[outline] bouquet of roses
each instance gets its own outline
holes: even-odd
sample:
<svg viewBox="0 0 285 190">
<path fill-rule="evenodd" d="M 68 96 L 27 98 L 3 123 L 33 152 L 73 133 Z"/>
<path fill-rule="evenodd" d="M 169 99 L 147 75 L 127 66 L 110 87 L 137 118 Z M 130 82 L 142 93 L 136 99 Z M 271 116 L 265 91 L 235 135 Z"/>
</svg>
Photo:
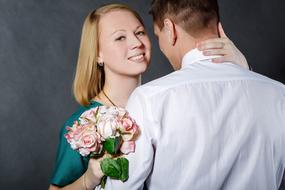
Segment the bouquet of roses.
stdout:
<svg viewBox="0 0 285 190">
<path fill-rule="evenodd" d="M 107 177 L 108 176 L 114 179 L 118 179 L 124 182 L 128 179 L 128 159 L 119 156 L 135 151 L 135 139 L 139 132 L 138 126 L 125 109 L 112 106 L 111 107 L 103 106 L 98 106 L 100 107 L 93 108 L 83 113 L 76 122 L 75 121 L 72 127 L 67 127 L 68 132 L 64 135 L 73 150 L 77 150 L 82 156 L 86 156 L 98 158 L 106 156 L 100 163 L 101 169 L 105 176 L 102 178 L 101 185 L 104 189 Z"/>
</svg>

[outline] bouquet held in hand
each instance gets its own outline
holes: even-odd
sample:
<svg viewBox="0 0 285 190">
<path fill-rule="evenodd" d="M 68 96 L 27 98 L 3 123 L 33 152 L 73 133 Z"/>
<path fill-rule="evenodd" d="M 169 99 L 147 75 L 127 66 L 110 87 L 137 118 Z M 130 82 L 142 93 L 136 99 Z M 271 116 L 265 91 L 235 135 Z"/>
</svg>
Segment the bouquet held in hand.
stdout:
<svg viewBox="0 0 285 190">
<path fill-rule="evenodd" d="M 106 175 L 114 179 L 118 179 L 124 182 L 128 179 L 128 168 L 129 164 L 127 159 L 120 156 L 136 151 L 135 150 L 135 139 L 139 132 L 138 126 L 125 109 L 112 106 L 111 107 L 103 106 L 98 106 L 100 107 L 93 108 L 83 113 L 77 121 L 75 121 L 72 127 L 67 127 L 68 132 L 64 135 L 72 149 L 76 150 L 83 156 L 87 156 L 96 158 L 105 157 L 100 163 L 101 169 L 105 176 L 103 178 L 101 184 L 104 189 L 106 181 Z"/>
</svg>

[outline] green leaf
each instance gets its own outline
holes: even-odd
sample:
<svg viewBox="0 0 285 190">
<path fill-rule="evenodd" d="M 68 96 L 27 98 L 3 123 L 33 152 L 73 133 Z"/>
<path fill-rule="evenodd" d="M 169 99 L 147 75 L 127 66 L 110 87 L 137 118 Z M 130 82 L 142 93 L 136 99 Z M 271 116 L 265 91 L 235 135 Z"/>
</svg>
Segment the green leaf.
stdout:
<svg viewBox="0 0 285 190">
<path fill-rule="evenodd" d="M 100 184 L 103 189 L 104 189 L 106 184 L 107 178 L 107 177 L 108 176 L 104 175 L 101 180 L 101 183 Z"/>
<path fill-rule="evenodd" d="M 121 168 L 120 164 L 115 160 L 111 158 L 107 158 L 103 159 L 103 160 L 100 165 L 101 167 L 102 172 L 107 176 L 108 176 L 115 179 L 120 179 L 122 171 Z"/>
<path fill-rule="evenodd" d="M 121 172 L 120 180 L 124 182 L 128 179 L 129 175 L 128 176 L 129 170 L 128 172 L 129 168 L 129 161 L 125 158 L 119 158 L 116 160 L 119 165 L 120 165 L 122 173 Z"/>
<path fill-rule="evenodd" d="M 117 137 L 113 138 L 109 138 L 104 141 L 103 145 L 104 151 L 105 149 L 108 153 L 113 155 L 118 153 L 122 142 L 122 138 L 120 137 Z"/>
</svg>

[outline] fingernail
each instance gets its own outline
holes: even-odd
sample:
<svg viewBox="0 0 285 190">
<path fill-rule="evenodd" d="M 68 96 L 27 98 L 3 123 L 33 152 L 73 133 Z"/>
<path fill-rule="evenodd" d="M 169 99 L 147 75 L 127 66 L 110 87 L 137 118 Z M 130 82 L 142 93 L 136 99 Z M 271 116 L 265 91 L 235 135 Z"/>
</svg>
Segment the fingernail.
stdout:
<svg viewBox="0 0 285 190">
<path fill-rule="evenodd" d="M 212 59 L 212 62 L 215 63 L 220 63 L 220 61 L 216 59 Z"/>
<path fill-rule="evenodd" d="M 206 51 L 203 51 L 203 55 L 210 55 L 210 52 Z"/>
</svg>

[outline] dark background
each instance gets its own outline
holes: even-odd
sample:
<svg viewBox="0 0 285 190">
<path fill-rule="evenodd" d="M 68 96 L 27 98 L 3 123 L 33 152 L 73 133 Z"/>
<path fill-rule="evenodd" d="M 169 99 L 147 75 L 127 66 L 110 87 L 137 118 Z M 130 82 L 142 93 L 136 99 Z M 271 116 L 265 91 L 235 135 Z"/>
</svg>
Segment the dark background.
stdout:
<svg viewBox="0 0 285 190">
<path fill-rule="evenodd" d="M 0 136 L 0 190 L 14 190 L 47 189 L 54 163 L 59 131 L 66 119 L 74 112 L 78 105 L 72 97 L 71 88 L 78 53 L 82 24 L 87 13 L 103 3 L 116 2 L 126 3 L 138 11 L 144 19 L 153 44 L 153 51 L 152 64 L 143 77 L 144 83 L 173 71 L 160 51 L 152 32 L 151 18 L 148 14 L 150 0 L 107 1 L 83 0 L 0 0 Z M 222 23 L 227 34 L 246 56 L 248 61 L 253 67 L 255 71 L 285 83 L 285 65 L 283 61 L 284 52 L 285 16 L 285 2 L 280 0 L 220 0 L 220 8 Z"/>
</svg>

